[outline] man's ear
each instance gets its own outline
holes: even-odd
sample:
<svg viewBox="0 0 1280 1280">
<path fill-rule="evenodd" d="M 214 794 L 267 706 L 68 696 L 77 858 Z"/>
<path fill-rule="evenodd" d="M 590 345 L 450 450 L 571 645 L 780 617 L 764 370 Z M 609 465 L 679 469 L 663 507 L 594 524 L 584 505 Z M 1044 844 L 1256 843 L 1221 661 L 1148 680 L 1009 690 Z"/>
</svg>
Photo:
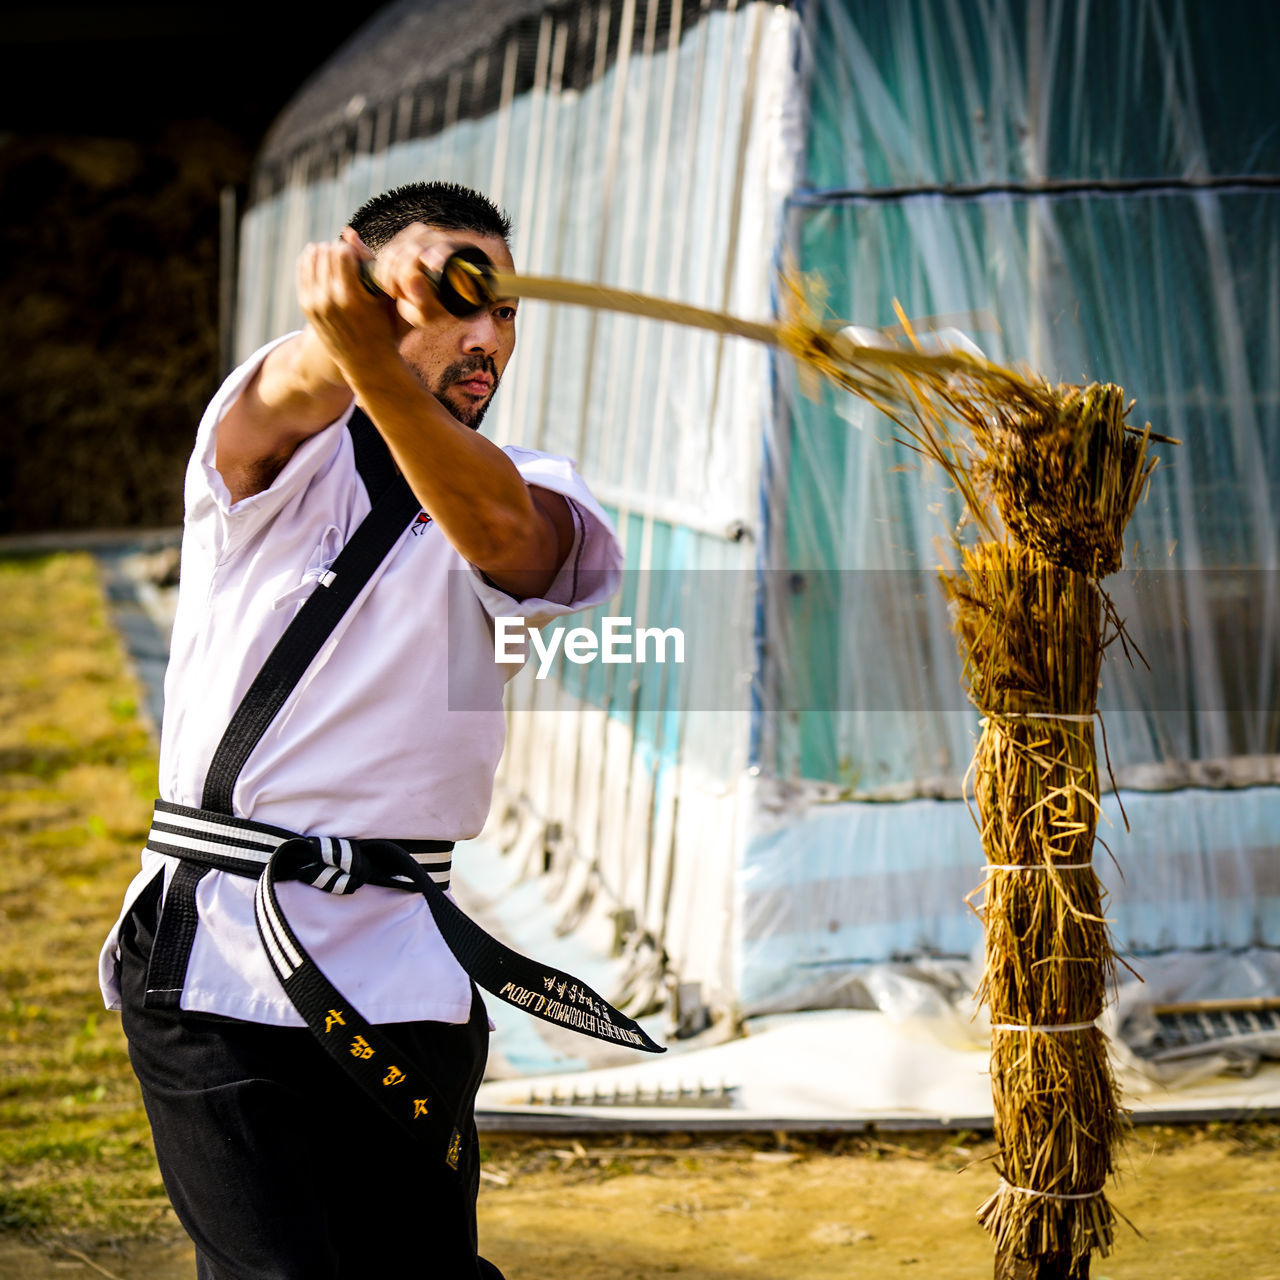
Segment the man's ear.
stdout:
<svg viewBox="0 0 1280 1280">
<path fill-rule="evenodd" d="M 361 238 L 350 225 L 344 227 L 340 235 L 340 239 L 353 246 L 362 249 L 366 252 L 370 252 L 364 244 Z"/>
</svg>

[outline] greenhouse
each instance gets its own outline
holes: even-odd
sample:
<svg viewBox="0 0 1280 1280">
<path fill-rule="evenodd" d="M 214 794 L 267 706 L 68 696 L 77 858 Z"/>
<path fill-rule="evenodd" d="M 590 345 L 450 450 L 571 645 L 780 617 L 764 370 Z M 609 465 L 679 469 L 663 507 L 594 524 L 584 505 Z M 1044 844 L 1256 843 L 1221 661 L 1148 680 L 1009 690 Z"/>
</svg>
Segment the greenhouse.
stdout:
<svg viewBox="0 0 1280 1280">
<path fill-rule="evenodd" d="M 413 178 L 445 178 L 481 188 L 512 214 L 517 269 L 650 293 L 757 320 L 777 315 L 781 274 L 802 280 L 833 316 L 863 328 L 958 329 L 992 359 L 1066 382 L 1114 381 L 1135 401 L 1132 420 L 1173 438 L 1130 525 L 1125 570 L 1105 583 L 1134 644 L 1114 644 L 1103 667 L 1100 734 L 1116 787 L 1105 796 L 1099 862 L 1118 948 L 1131 955 L 1280 948 L 1280 142 L 1263 28 L 1278 21 L 1265 0 L 1239 5 L 1230 24 L 1190 0 L 1085 6 L 1058 0 L 804 0 L 793 4 L 635 0 L 551 4 L 504 0 L 476 9 L 451 0 L 391 3 L 305 86 L 268 135 L 241 225 L 236 340 L 240 357 L 296 323 L 292 262 L 305 241 L 332 237 L 367 196 Z M 621 597 L 601 613 L 684 634 L 684 662 L 529 666 L 509 686 L 510 735 L 486 840 L 537 878 L 566 929 L 588 916 L 611 921 L 627 959 L 633 1010 L 676 990 L 687 1030 L 713 1017 L 848 1005 L 867 966 L 924 957 L 967 957 L 981 941 L 981 922 L 965 900 L 982 880 L 982 849 L 963 787 L 977 729 L 937 573 L 960 508 L 955 495 L 866 403 L 810 381 L 772 347 L 597 310 L 529 303 L 488 431 L 497 441 L 571 456 L 616 523 L 629 566 Z"/>
</svg>

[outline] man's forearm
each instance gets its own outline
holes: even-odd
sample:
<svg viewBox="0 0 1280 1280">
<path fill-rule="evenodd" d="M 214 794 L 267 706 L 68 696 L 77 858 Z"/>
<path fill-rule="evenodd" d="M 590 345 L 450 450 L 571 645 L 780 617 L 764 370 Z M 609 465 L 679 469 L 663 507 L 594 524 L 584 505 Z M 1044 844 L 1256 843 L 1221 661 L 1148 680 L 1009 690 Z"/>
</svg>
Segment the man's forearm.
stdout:
<svg viewBox="0 0 1280 1280">
<path fill-rule="evenodd" d="M 416 496 L 453 546 L 469 561 L 487 570 L 555 568 L 558 563 L 554 530 L 548 531 L 517 468 L 498 446 L 457 420 L 420 382 L 395 352 L 385 358 L 365 362 L 347 374 L 360 403 L 384 437 L 398 465 Z"/>
</svg>

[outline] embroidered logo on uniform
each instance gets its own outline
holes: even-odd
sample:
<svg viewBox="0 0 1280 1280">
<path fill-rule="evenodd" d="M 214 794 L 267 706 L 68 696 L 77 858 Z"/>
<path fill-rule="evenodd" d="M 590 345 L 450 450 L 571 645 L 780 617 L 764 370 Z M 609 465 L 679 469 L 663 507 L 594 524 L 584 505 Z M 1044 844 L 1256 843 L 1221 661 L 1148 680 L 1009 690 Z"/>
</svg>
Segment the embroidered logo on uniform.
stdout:
<svg viewBox="0 0 1280 1280">
<path fill-rule="evenodd" d="M 419 512 L 412 526 L 412 532 L 414 536 L 421 536 L 432 521 L 432 517 L 424 510 Z"/>
</svg>

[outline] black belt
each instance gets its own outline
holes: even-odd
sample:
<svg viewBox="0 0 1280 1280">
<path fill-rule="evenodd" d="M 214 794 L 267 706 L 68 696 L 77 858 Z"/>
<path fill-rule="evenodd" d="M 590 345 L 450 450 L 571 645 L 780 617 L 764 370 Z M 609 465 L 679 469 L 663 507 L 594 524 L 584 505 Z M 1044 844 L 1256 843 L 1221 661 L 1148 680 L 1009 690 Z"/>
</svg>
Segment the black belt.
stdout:
<svg viewBox="0 0 1280 1280">
<path fill-rule="evenodd" d="M 256 879 L 255 916 L 260 940 L 286 995 L 322 1046 L 384 1109 L 412 1131 L 445 1149 L 447 1162 L 456 1167 L 460 1127 L 427 1075 L 328 981 L 291 928 L 276 893 L 277 881 L 301 880 L 327 892 L 350 893 L 367 883 L 422 894 L 447 946 L 470 977 L 492 994 L 536 1017 L 598 1039 L 656 1053 L 665 1051 L 636 1023 L 575 976 L 535 961 L 501 944 L 466 915 L 445 895 L 452 842 L 304 837 L 290 831 L 201 809 L 157 801 L 146 848 L 181 860 L 166 894 L 148 971 L 147 1006 L 178 1008 L 197 923 L 196 886 L 213 868 Z"/>
</svg>

